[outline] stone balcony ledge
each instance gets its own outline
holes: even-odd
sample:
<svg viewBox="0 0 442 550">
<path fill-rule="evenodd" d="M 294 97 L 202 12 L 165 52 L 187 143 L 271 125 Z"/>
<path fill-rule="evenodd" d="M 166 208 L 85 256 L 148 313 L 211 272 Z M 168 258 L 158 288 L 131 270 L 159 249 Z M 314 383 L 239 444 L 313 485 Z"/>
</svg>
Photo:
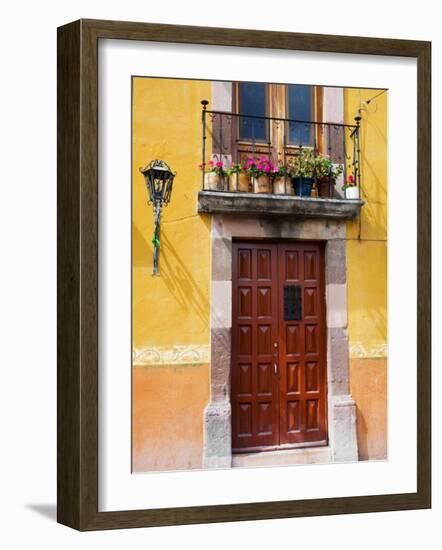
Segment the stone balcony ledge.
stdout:
<svg viewBox="0 0 442 550">
<path fill-rule="evenodd" d="M 226 192 L 222 191 L 199 191 L 198 196 L 198 213 L 272 216 L 306 218 L 339 219 L 352 219 L 357 218 L 364 201 L 356 200 L 333 198 L 300 197 L 284 195 Z"/>
</svg>

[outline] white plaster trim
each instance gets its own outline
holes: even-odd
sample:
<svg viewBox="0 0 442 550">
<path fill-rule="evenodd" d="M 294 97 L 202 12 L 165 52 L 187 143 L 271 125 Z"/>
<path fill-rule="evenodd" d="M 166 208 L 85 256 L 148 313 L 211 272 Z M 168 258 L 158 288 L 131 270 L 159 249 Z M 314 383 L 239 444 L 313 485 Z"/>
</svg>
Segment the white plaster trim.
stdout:
<svg viewBox="0 0 442 550">
<path fill-rule="evenodd" d="M 386 343 L 381 343 L 374 346 L 367 347 L 366 348 L 362 342 L 351 342 L 349 348 L 350 358 L 386 358 L 388 355 L 388 347 Z"/>
<path fill-rule="evenodd" d="M 133 349 L 132 358 L 132 362 L 133 366 L 155 366 L 174 365 L 197 364 L 206 364 L 210 362 L 210 345 L 189 344 L 191 345 L 176 345 L 159 347 L 155 346 L 143 348 Z"/>
</svg>

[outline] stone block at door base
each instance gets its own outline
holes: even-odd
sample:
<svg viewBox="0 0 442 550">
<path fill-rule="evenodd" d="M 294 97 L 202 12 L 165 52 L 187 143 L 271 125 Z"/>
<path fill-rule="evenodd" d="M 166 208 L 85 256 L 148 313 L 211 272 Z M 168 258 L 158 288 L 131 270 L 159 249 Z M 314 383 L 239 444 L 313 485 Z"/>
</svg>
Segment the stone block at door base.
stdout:
<svg viewBox="0 0 442 550">
<path fill-rule="evenodd" d="M 349 394 L 332 398 L 330 406 L 330 442 L 332 446 L 333 462 L 345 462 L 358 461 L 357 431 L 356 428 L 356 407 L 355 402 Z"/>
<path fill-rule="evenodd" d="M 230 468 L 232 460 L 231 437 L 231 407 L 229 402 L 226 401 L 218 403 L 209 403 L 205 409 L 204 418 L 204 449 L 203 466 L 206 468 Z"/>
</svg>

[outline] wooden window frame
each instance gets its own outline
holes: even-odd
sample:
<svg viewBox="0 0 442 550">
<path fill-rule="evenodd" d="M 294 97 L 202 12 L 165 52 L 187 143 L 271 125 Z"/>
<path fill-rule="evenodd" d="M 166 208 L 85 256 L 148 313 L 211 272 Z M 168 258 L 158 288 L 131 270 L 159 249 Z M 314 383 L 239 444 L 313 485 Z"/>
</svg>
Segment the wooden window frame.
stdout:
<svg viewBox="0 0 442 550">
<path fill-rule="evenodd" d="M 267 141 L 262 141 L 256 140 L 254 143 L 252 140 L 240 139 L 239 132 L 239 117 L 238 122 L 233 133 L 232 148 L 233 158 L 240 159 L 243 155 L 247 156 L 251 154 L 255 156 L 260 154 L 265 155 L 272 154 L 274 153 L 275 133 L 270 128 L 270 135 L 267 135 Z M 266 117 L 273 116 L 273 108 L 272 101 L 274 84 L 265 83 L 266 105 Z M 239 86 L 245 82 L 241 81 L 237 81 L 233 83 L 233 98 L 232 113 L 240 114 Z"/>
<path fill-rule="evenodd" d="M 241 157 L 241 154 L 248 154 L 252 153 L 251 148 L 255 154 L 268 154 L 270 150 L 275 160 L 284 156 L 283 150 L 284 146 L 284 124 L 278 128 L 273 124 L 270 130 L 270 137 L 269 141 L 253 141 L 239 138 L 239 125 L 238 123 L 233 142 L 234 157 Z M 289 84 L 284 84 L 266 83 L 266 116 L 278 118 L 289 118 L 288 91 Z M 321 121 L 323 114 L 323 88 L 320 86 L 311 86 L 313 97 L 313 121 Z M 241 111 L 239 93 L 239 87 L 243 82 L 237 81 L 233 83 L 232 106 L 232 112 L 240 115 Z M 296 144 L 292 144 L 287 141 L 285 145 L 286 153 L 286 157 L 295 156 L 300 147 Z M 321 153 L 324 149 L 323 136 L 320 136 L 319 128 L 316 126 L 316 148 Z M 311 145 L 304 148 L 313 149 Z"/>
<path fill-rule="evenodd" d="M 312 119 L 314 122 L 318 122 L 322 121 L 323 113 L 323 88 L 320 86 L 311 85 L 312 101 Z M 320 136 L 319 128 L 318 126 L 315 127 L 316 149 L 320 152 L 324 150 L 323 135 Z M 289 83 L 285 87 L 285 95 L 284 99 L 285 103 L 284 108 L 286 118 L 290 118 L 289 107 L 288 89 Z M 299 150 L 299 146 L 295 144 L 289 143 L 287 140 L 286 149 L 294 154 Z M 303 146 L 304 149 L 313 149 L 313 147 L 308 145 Z"/>
</svg>

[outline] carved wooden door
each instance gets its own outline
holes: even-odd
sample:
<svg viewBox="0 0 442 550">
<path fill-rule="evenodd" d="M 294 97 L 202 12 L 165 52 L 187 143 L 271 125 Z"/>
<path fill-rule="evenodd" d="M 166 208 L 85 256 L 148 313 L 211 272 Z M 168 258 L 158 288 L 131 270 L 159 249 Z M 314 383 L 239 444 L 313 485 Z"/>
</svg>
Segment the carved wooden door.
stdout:
<svg viewBox="0 0 442 550">
<path fill-rule="evenodd" d="M 237 452 L 327 444 L 326 408 L 325 312 L 323 250 L 319 243 L 301 243 L 247 242 L 233 242 L 232 306 L 232 448 Z"/>
</svg>

